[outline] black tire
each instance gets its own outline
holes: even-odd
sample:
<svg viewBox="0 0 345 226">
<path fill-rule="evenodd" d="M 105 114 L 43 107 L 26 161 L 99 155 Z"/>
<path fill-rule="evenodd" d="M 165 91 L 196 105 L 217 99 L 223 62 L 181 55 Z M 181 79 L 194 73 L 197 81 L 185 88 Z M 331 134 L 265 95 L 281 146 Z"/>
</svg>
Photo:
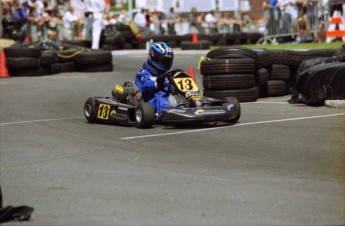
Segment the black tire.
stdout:
<svg viewBox="0 0 345 226">
<path fill-rule="evenodd" d="M 287 94 L 288 93 L 287 89 L 286 82 L 282 80 L 269 80 L 266 85 L 260 87 L 260 96 L 263 97 L 270 97 L 283 96 Z"/>
<path fill-rule="evenodd" d="M 8 48 L 4 48 L 5 56 L 8 57 L 18 58 L 19 57 L 39 58 L 41 57 L 41 50 L 38 48 L 34 48 L 16 47 L 6 47 Z"/>
<path fill-rule="evenodd" d="M 109 63 L 112 61 L 112 56 L 111 51 L 101 50 L 91 50 L 86 52 L 86 51 L 76 55 L 74 58 L 74 62 L 78 65 L 97 65 Z"/>
<path fill-rule="evenodd" d="M 224 103 L 230 103 L 234 104 L 235 108 L 235 111 L 236 117 L 228 120 L 226 120 L 226 122 L 231 123 L 235 123 L 240 119 L 241 113 L 241 107 L 239 102 L 237 98 L 235 97 L 224 97 L 223 100 Z"/>
<path fill-rule="evenodd" d="M 40 60 L 40 64 L 43 65 L 50 65 L 57 62 L 57 57 L 55 52 L 43 52 L 41 57 Z"/>
<path fill-rule="evenodd" d="M 227 74 L 225 75 L 207 75 L 203 76 L 203 82 L 204 88 L 209 89 L 215 90 L 230 89 L 240 89 L 251 88 L 255 86 L 255 79 L 253 74 Z"/>
<path fill-rule="evenodd" d="M 40 62 L 39 58 L 17 57 L 19 58 L 7 57 L 6 59 L 7 63 L 7 67 L 10 69 L 23 69 L 32 68 L 36 68 L 40 66 Z"/>
<path fill-rule="evenodd" d="M 200 73 L 203 75 L 226 74 L 254 74 L 255 72 L 255 62 L 253 59 L 247 58 L 233 58 L 231 59 L 223 59 L 205 60 L 201 62 L 200 67 Z"/>
<path fill-rule="evenodd" d="M 69 49 L 65 50 L 59 51 L 57 53 L 57 62 L 61 63 L 70 62 L 74 62 L 74 60 L 75 56 L 83 52 L 83 50 L 73 49 Z"/>
<path fill-rule="evenodd" d="M 9 75 L 12 76 L 18 77 L 21 76 L 25 77 L 32 76 L 40 76 L 47 75 L 51 74 L 49 70 L 45 68 L 41 67 L 36 67 L 38 68 L 33 68 L 27 69 L 29 68 L 21 69 L 9 69 Z"/>
<path fill-rule="evenodd" d="M 151 104 L 150 104 L 146 102 L 142 102 L 138 104 L 135 110 L 135 118 L 137 123 L 135 127 L 143 129 L 147 128 L 151 128 L 153 125 L 153 124 L 155 117 L 154 109 Z"/>
<path fill-rule="evenodd" d="M 73 72 L 75 72 L 75 63 L 73 62 L 66 62 L 64 63 L 60 63 L 60 73 Z"/>
<path fill-rule="evenodd" d="M 257 62 L 259 61 L 259 55 L 253 50 L 248 48 L 237 46 L 232 46 L 228 47 L 220 47 L 216 49 L 211 50 L 206 56 L 207 58 L 216 59 L 221 59 L 240 58 L 250 58 Z"/>
<path fill-rule="evenodd" d="M 256 71 L 255 78 L 255 82 L 256 86 L 259 86 L 267 84 L 269 77 L 269 73 L 267 69 L 265 68 L 261 68 Z"/>
<path fill-rule="evenodd" d="M 269 79 L 272 80 L 279 80 L 288 81 L 290 78 L 290 67 L 286 65 L 274 64 L 269 68 Z"/>
<path fill-rule="evenodd" d="M 84 105 L 84 115 L 88 122 L 91 123 L 96 123 L 100 120 L 97 119 L 97 112 L 98 108 L 96 106 L 95 99 L 102 98 L 100 97 L 89 97 L 86 101 Z"/>
</svg>

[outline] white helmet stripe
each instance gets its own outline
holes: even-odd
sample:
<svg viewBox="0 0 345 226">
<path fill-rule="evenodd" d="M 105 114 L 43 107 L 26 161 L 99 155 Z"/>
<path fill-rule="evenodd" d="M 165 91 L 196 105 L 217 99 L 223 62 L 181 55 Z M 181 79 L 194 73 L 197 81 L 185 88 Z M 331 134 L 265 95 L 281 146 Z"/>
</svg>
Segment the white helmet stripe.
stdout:
<svg viewBox="0 0 345 226">
<path fill-rule="evenodd" d="M 165 49 L 161 46 L 163 45 L 159 43 L 155 44 L 162 50 L 163 54 L 165 54 Z"/>
</svg>

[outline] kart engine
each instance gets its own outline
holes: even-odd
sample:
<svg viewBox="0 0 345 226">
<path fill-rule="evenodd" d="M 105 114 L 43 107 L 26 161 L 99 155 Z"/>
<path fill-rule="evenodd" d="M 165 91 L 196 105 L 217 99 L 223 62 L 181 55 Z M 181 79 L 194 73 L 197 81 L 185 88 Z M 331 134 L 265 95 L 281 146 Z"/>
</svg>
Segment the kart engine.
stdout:
<svg viewBox="0 0 345 226">
<path fill-rule="evenodd" d="M 120 102 L 124 103 L 127 101 L 127 97 L 130 95 L 132 95 L 134 96 L 138 91 L 136 87 L 130 82 L 124 82 L 124 84 L 122 85 L 116 84 L 115 89 L 112 90 L 112 95 Z"/>
</svg>

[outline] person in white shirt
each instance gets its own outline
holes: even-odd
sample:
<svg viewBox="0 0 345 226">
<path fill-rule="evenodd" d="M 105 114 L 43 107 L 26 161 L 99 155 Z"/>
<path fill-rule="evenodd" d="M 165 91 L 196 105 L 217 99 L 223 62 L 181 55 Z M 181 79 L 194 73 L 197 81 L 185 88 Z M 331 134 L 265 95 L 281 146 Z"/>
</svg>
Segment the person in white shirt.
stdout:
<svg viewBox="0 0 345 226">
<path fill-rule="evenodd" d="M 84 36 L 86 40 L 92 40 L 92 44 L 91 48 L 94 49 L 99 49 L 99 45 L 102 27 L 103 17 L 106 9 L 106 5 L 104 1 L 105 0 L 84 0 L 85 15 L 84 30 Z M 92 33 L 92 37 L 91 39 L 91 35 Z"/>
<path fill-rule="evenodd" d="M 211 12 L 207 13 L 205 17 L 205 21 L 208 25 L 210 32 L 213 33 L 215 32 L 217 21 L 218 21 L 216 17 L 215 16 L 215 12 L 213 9 Z"/>
<path fill-rule="evenodd" d="M 143 33 L 145 29 L 146 25 L 146 18 L 145 13 L 146 15 L 146 11 L 143 7 L 143 9 L 141 9 L 141 11 L 136 14 L 135 14 L 134 18 L 134 22 L 138 27 L 141 33 Z"/>
<path fill-rule="evenodd" d="M 74 38 L 74 28 L 76 21 L 77 23 L 78 18 L 77 16 L 73 14 L 74 10 L 72 7 L 69 7 L 65 13 L 64 14 L 62 19 L 63 21 L 63 36 L 64 40 L 73 40 Z"/>
</svg>

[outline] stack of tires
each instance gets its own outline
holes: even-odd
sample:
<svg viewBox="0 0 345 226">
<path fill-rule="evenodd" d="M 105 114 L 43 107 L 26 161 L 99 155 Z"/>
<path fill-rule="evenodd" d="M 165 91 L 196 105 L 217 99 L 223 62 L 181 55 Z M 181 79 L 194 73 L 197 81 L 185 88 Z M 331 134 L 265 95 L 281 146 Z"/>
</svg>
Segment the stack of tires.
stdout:
<svg viewBox="0 0 345 226">
<path fill-rule="evenodd" d="M 140 44 L 140 40 L 136 37 L 129 26 L 125 24 L 119 23 L 115 24 L 107 25 L 103 30 L 102 28 L 101 36 L 100 45 L 102 49 L 109 50 L 133 49 L 134 49 L 138 48 Z"/>
<path fill-rule="evenodd" d="M 206 60 L 202 61 L 200 65 L 200 72 L 203 76 L 203 88 L 204 86 L 203 94 L 206 96 L 221 99 L 228 96 L 234 96 L 241 102 L 245 102 L 256 101 L 259 97 L 259 91 L 258 84 L 267 82 L 256 78 L 256 71 L 258 67 L 257 63 L 259 59 L 258 55 L 255 51 L 241 47 L 220 47 L 209 52 L 206 56 Z"/>
<path fill-rule="evenodd" d="M 228 47 L 222 47 L 209 51 L 206 57 L 207 60 L 202 61 L 200 65 L 200 72 L 203 76 L 204 95 L 209 97 L 220 98 L 228 96 L 235 96 L 241 102 L 255 101 L 260 97 L 269 97 L 282 96 L 293 93 L 296 85 L 297 78 L 296 76 L 299 66 L 306 60 L 318 57 L 332 57 L 337 51 L 332 49 L 303 51 L 283 50 L 272 50 L 256 49 L 254 50 L 243 47 L 235 46 Z"/>
<path fill-rule="evenodd" d="M 82 48 L 79 46 L 68 45 L 68 48 L 61 43 L 56 42 L 42 42 L 40 43 L 17 44 L 10 47 L 4 48 L 4 51 L 10 76 L 35 76 L 48 75 L 60 73 L 77 71 L 84 72 L 92 72 L 111 71 L 113 70 L 112 55 L 110 51 L 102 50 L 93 50 L 86 48 Z"/>
<path fill-rule="evenodd" d="M 46 74 L 50 74 L 49 70 L 46 69 L 45 65 L 41 65 L 41 50 L 37 48 L 28 48 L 12 47 L 8 47 L 3 49 L 6 57 L 7 67 L 11 76 L 37 76 Z"/>
</svg>

